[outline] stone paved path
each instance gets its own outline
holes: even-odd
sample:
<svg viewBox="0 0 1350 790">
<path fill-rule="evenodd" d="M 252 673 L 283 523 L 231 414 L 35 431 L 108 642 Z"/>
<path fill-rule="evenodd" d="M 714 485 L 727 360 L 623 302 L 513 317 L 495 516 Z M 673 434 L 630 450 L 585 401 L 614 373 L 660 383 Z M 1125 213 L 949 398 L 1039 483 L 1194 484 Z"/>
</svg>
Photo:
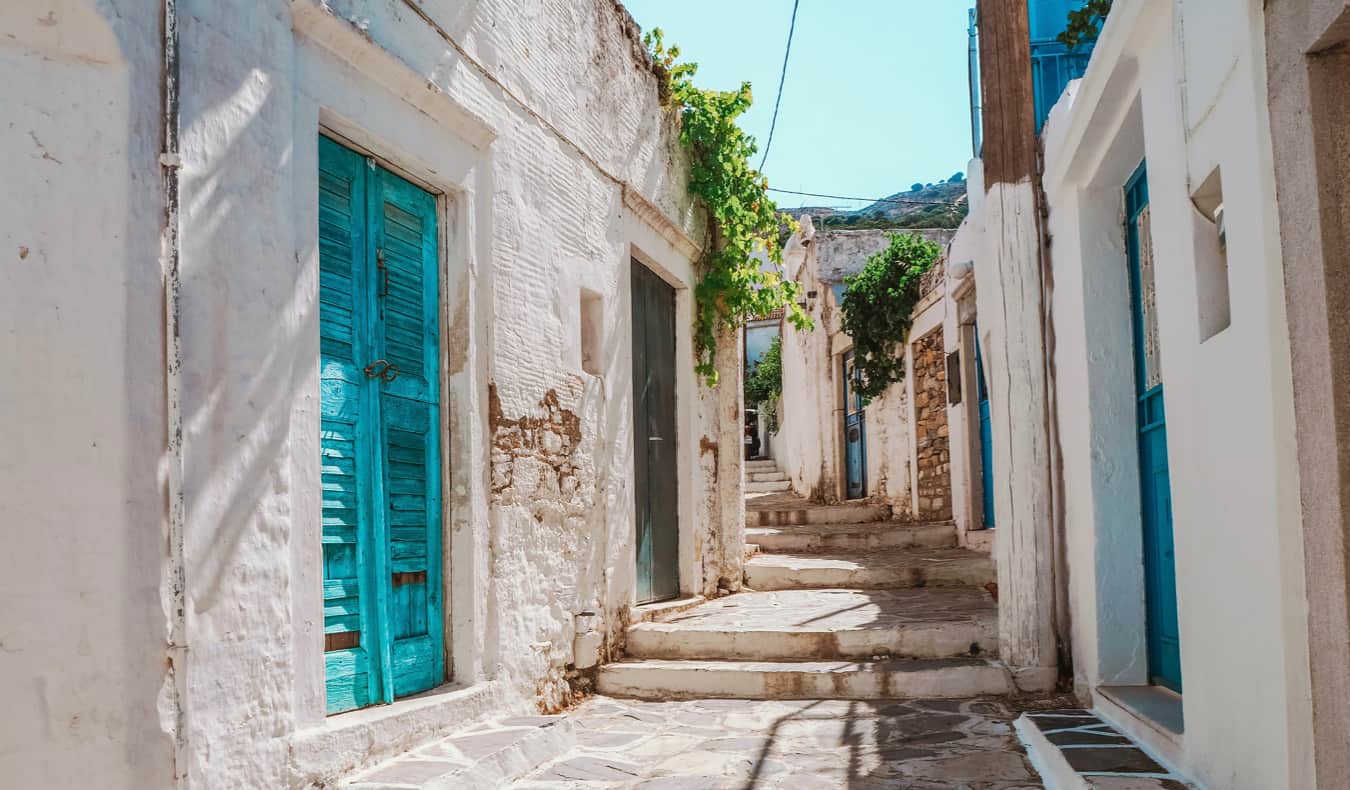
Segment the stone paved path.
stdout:
<svg viewBox="0 0 1350 790">
<path fill-rule="evenodd" d="M 898 701 L 814 700 L 783 701 L 703 700 L 678 702 L 653 702 L 597 697 L 570 712 L 578 747 L 513 784 L 515 790 L 628 790 L 758 790 L 765 787 L 798 790 L 849 790 L 905 788 L 913 790 L 1016 790 L 1042 787 L 1012 730 L 1013 710 L 999 700 L 920 700 Z"/>
</svg>

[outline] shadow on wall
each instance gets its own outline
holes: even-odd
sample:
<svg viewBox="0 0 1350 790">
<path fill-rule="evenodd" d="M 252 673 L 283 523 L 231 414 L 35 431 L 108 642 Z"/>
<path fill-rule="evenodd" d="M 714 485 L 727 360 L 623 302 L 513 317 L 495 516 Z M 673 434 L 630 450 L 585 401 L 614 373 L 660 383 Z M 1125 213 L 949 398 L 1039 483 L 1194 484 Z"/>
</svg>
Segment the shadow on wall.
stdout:
<svg viewBox="0 0 1350 790">
<path fill-rule="evenodd" d="M 8 188 L 0 197 L 0 325 L 7 375 L 0 389 L 0 434 L 7 449 L 0 464 L 0 522 L 6 525 L 7 550 L 0 562 L 0 657 L 11 709 L 0 730 L 0 775 L 17 785 L 56 787 L 98 774 L 108 787 L 157 787 L 172 783 L 172 745 L 155 706 L 166 680 L 166 620 L 160 588 L 165 557 L 165 494 L 160 482 L 165 444 L 163 308 L 159 248 L 163 204 L 159 165 L 160 41 L 158 25 L 123 22 L 107 1 L 31 0 L 0 5 L 0 71 L 6 76 L 0 94 L 7 121 L 0 129 Z"/>
</svg>

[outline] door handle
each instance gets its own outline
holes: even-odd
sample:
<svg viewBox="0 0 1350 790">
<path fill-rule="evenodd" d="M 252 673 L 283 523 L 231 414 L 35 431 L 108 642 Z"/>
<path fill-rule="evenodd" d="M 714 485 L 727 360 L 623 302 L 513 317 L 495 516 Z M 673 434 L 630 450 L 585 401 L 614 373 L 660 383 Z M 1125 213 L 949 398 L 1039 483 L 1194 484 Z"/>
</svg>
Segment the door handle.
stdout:
<svg viewBox="0 0 1350 790">
<path fill-rule="evenodd" d="M 663 441 L 663 437 L 656 436 L 654 437 L 648 437 L 648 441 L 652 441 L 656 442 Z"/>
<path fill-rule="evenodd" d="M 364 369 L 365 375 L 369 378 L 378 378 L 386 383 L 391 382 L 397 378 L 399 372 L 397 366 L 383 359 L 380 359 L 368 365 Z"/>
</svg>

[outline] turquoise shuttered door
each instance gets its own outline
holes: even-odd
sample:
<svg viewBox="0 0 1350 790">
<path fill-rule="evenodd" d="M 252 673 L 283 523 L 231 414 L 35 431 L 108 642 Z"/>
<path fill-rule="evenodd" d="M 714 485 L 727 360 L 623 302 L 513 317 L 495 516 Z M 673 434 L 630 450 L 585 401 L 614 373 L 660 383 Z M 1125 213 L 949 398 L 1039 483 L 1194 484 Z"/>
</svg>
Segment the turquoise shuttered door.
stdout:
<svg viewBox="0 0 1350 790">
<path fill-rule="evenodd" d="M 441 607 L 437 255 L 435 197 L 326 138 L 320 138 L 320 305 L 325 637 L 328 713 L 341 712 L 432 688 L 444 677 Z"/>
<path fill-rule="evenodd" d="M 321 383 L 321 439 L 325 652 L 328 713 L 362 707 L 380 699 L 379 661 L 372 661 L 373 648 L 379 643 L 376 621 L 371 609 L 374 602 L 371 547 L 373 521 L 372 484 L 375 449 L 370 426 L 374 407 L 361 361 L 370 357 L 369 330 L 372 320 L 364 295 L 369 293 L 368 273 L 363 261 L 367 247 L 367 210 L 364 187 L 366 165 L 363 158 L 321 137 L 319 193 Z"/>
<path fill-rule="evenodd" d="M 390 692 L 395 698 L 434 687 L 443 675 L 443 630 L 439 625 L 441 587 L 441 526 L 440 521 L 438 336 L 435 201 L 430 194 L 387 172 L 379 171 L 375 232 L 382 358 L 390 363 L 391 375 L 380 381 L 381 428 L 385 452 L 384 472 L 390 587 L 385 605 L 390 632 Z"/>
</svg>

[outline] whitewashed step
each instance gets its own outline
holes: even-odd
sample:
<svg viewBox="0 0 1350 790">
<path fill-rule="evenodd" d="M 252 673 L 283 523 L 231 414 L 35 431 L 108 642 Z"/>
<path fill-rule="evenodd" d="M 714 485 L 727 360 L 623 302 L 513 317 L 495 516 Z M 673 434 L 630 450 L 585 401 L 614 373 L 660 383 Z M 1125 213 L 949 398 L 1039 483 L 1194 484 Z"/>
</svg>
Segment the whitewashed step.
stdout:
<svg viewBox="0 0 1350 790">
<path fill-rule="evenodd" d="M 756 527 L 809 524 L 852 524 L 886 520 L 891 517 L 890 505 L 859 503 L 850 503 L 834 505 L 813 505 L 798 499 L 793 502 L 770 506 L 753 505 L 747 509 L 746 518 L 747 527 Z"/>
<path fill-rule="evenodd" d="M 772 482 L 787 481 L 789 478 L 782 472 L 778 471 L 762 472 L 747 472 L 747 482 Z"/>
<path fill-rule="evenodd" d="M 762 552 L 779 553 L 914 548 L 945 548 L 956 546 L 956 529 L 952 524 L 926 524 L 914 525 L 883 521 L 858 524 L 798 525 L 746 528 L 746 543 L 758 546 Z"/>
<path fill-rule="evenodd" d="M 745 585 L 754 590 L 843 588 L 856 589 L 965 585 L 982 586 L 995 580 L 994 566 L 989 556 L 963 549 L 909 549 L 811 554 L 759 554 L 745 563 Z"/>
<path fill-rule="evenodd" d="M 464 788 L 500 788 L 570 751 L 577 745 L 572 723 L 564 716 L 526 716 L 496 722 L 445 738 L 411 751 L 342 782 L 341 787 L 353 790 L 385 790 L 392 787 L 426 790 L 460 790 Z"/>
<path fill-rule="evenodd" d="M 747 482 L 744 490 L 748 493 L 761 493 L 784 492 L 791 490 L 791 483 L 786 480 L 772 482 Z"/>
<path fill-rule="evenodd" d="M 997 606 L 988 593 L 977 587 L 877 590 L 793 590 L 769 592 L 744 592 L 713 600 L 658 622 L 641 623 L 628 628 L 626 653 L 630 658 L 770 661 L 844 659 L 866 660 L 880 656 L 929 659 L 997 654 Z"/>
<path fill-rule="evenodd" d="M 745 462 L 745 468 L 747 472 L 775 471 L 778 469 L 776 461 L 772 460 L 751 460 Z"/>
<path fill-rule="evenodd" d="M 602 694 L 656 700 L 688 698 L 775 699 L 855 699 L 962 698 L 1008 694 L 1014 690 L 1007 670 L 995 660 L 967 658 L 960 659 L 918 660 L 899 659 L 876 662 L 829 661 L 823 662 L 766 662 L 647 660 L 624 661 L 603 666 L 599 672 L 598 689 Z"/>
</svg>

